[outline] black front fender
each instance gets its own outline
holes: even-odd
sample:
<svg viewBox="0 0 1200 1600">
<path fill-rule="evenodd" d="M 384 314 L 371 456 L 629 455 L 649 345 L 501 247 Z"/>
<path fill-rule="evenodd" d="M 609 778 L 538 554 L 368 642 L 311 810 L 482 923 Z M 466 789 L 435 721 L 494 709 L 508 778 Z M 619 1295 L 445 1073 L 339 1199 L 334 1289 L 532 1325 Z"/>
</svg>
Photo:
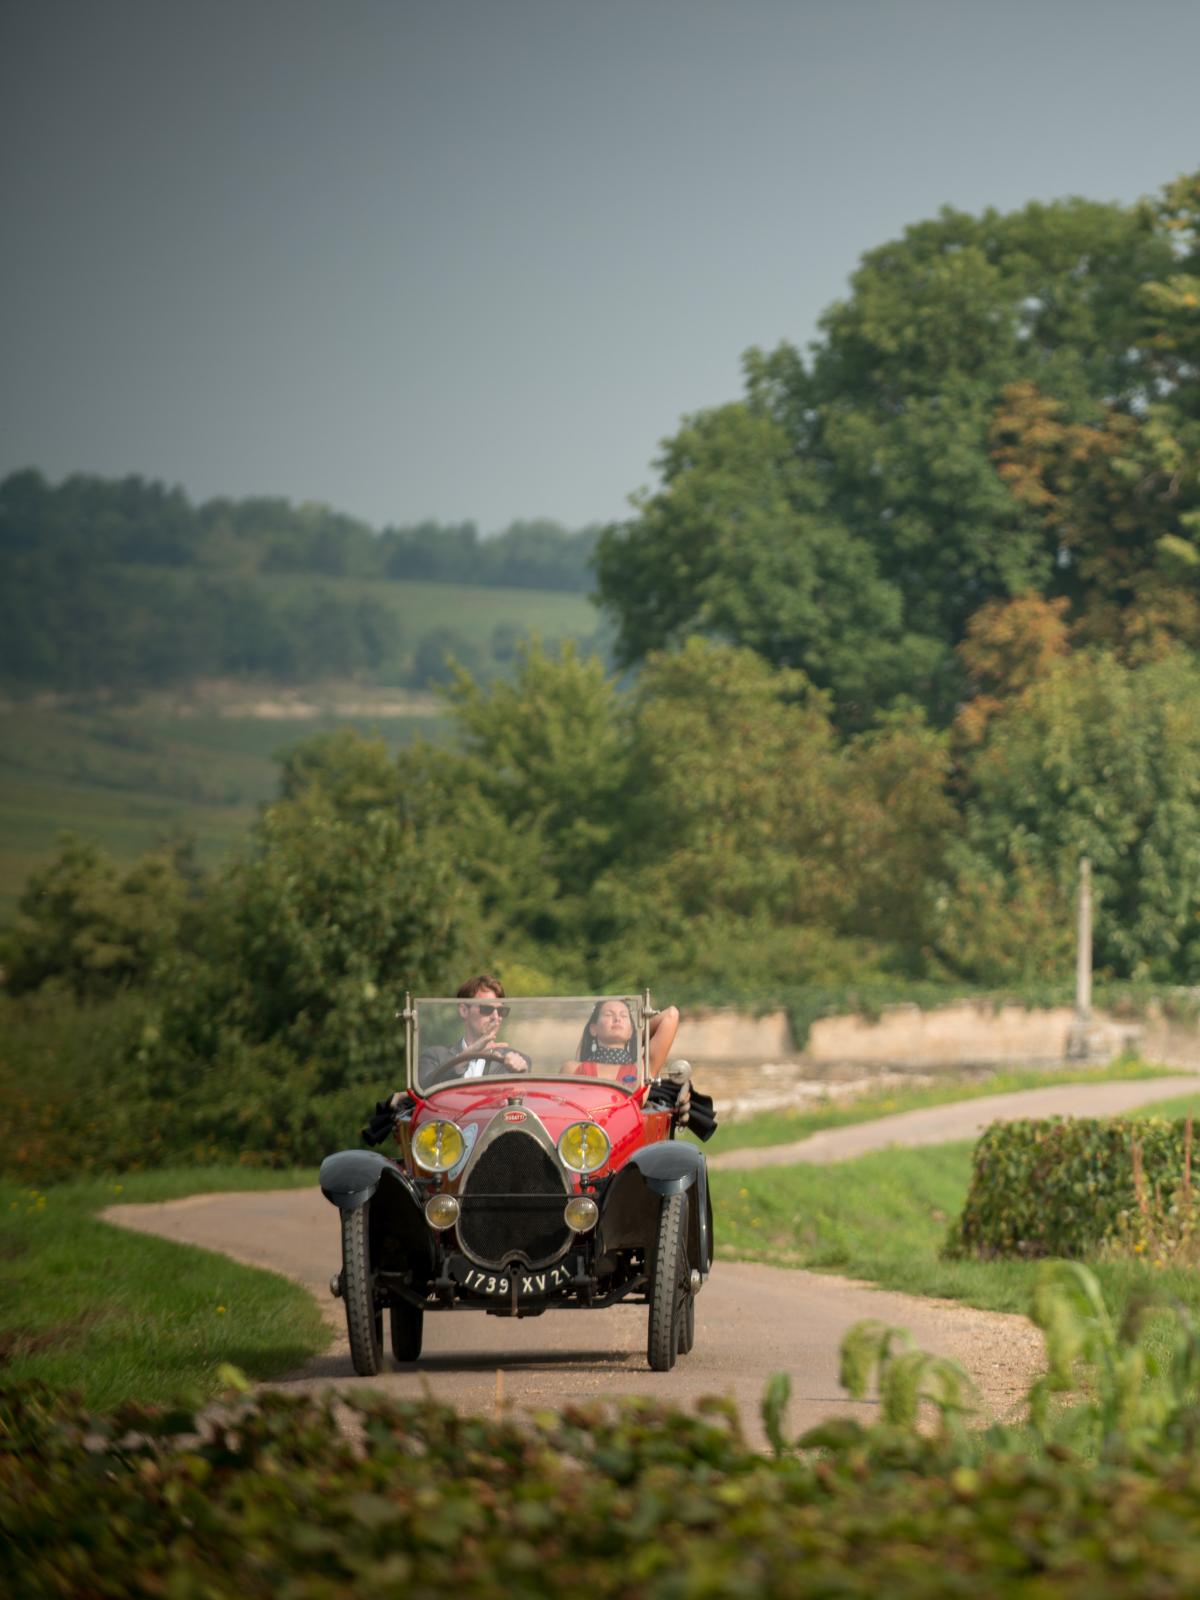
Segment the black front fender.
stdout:
<svg viewBox="0 0 1200 1600">
<path fill-rule="evenodd" d="M 706 1163 L 702 1154 L 692 1146 L 674 1141 L 664 1141 L 643 1147 L 631 1156 L 628 1165 L 636 1168 L 642 1175 L 648 1187 L 655 1193 L 663 1197 L 681 1192 L 699 1181 L 706 1183 Z"/>
<path fill-rule="evenodd" d="M 394 1164 L 381 1154 L 362 1150 L 345 1150 L 329 1156 L 321 1164 L 319 1175 L 320 1189 L 327 1199 L 341 1210 L 356 1210 L 374 1195 L 385 1170 L 396 1171 Z"/>
<path fill-rule="evenodd" d="M 432 1272 L 436 1255 L 432 1234 L 425 1219 L 422 1198 L 411 1177 L 393 1161 L 379 1153 L 362 1150 L 346 1150 L 325 1158 L 320 1168 L 319 1181 L 323 1195 L 341 1211 L 352 1211 L 371 1202 L 369 1225 L 372 1260 L 380 1267 L 394 1269 L 411 1268 L 419 1274 Z"/>
<path fill-rule="evenodd" d="M 650 1250 L 656 1238 L 662 1199 L 689 1190 L 694 1191 L 689 1212 L 689 1262 L 705 1275 L 711 1268 L 713 1249 L 712 1214 L 705 1157 L 694 1146 L 675 1141 L 662 1141 L 637 1150 L 610 1184 L 604 1196 L 598 1226 L 598 1242 L 602 1253 L 633 1247 Z"/>
</svg>

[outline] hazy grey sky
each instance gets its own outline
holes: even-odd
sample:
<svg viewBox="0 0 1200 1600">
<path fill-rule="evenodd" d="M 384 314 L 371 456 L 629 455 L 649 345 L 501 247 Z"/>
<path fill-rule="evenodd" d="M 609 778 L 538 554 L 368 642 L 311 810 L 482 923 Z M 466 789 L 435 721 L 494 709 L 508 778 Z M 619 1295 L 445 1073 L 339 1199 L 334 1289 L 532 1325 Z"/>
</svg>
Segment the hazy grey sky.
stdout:
<svg viewBox="0 0 1200 1600">
<path fill-rule="evenodd" d="M 471 518 L 490 531 L 519 516 L 549 515 L 572 525 L 619 516 L 682 414 L 737 396 L 745 347 L 807 341 L 862 253 L 947 203 L 973 211 L 1074 194 L 1129 201 L 1200 163 L 1200 3 L 1188 0 L 660 0 L 0 0 L 0 199 L 4 228 L 0 339 L 0 466 L 142 474 L 182 484 L 191 495 L 270 493 L 324 501 L 377 523 Z"/>
</svg>

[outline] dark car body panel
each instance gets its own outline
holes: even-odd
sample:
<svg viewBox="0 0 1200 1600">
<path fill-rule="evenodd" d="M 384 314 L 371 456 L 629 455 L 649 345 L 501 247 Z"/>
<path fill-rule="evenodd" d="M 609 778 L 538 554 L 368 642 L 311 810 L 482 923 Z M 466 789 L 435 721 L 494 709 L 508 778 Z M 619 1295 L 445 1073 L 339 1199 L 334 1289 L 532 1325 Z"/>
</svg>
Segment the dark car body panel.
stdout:
<svg viewBox="0 0 1200 1600">
<path fill-rule="evenodd" d="M 607 1256 L 627 1247 L 647 1250 L 652 1246 L 661 1198 L 690 1189 L 695 1191 L 695 1203 L 689 1210 L 689 1259 L 705 1276 L 712 1266 L 712 1213 L 705 1158 L 695 1147 L 670 1140 L 647 1145 L 636 1151 L 605 1192 L 597 1232 L 600 1251 Z"/>
</svg>

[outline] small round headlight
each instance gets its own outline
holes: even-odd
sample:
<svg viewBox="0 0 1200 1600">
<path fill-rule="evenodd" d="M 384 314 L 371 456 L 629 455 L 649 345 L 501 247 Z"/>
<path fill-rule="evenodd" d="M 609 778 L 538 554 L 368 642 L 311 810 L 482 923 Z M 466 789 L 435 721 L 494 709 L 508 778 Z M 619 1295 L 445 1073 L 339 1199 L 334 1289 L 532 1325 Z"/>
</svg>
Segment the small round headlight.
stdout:
<svg viewBox="0 0 1200 1600">
<path fill-rule="evenodd" d="M 440 1120 L 425 1123 L 412 1138 L 412 1154 L 418 1165 L 431 1172 L 444 1172 L 455 1166 L 464 1151 L 463 1135 L 453 1123 Z"/>
<path fill-rule="evenodd" d="M 589 1173 L 603 1166 L 611 1152 L 609 1138 L 599 1126 L 591 1122 L 580 1122 L 566 1127 L 558 1142 L 558 1153 L 565 1166 L 577 1173 Z"/>
<path fill-rule="evenodd" d="M 442 1230 L 451 1227 L 457 1222 L 460 1212 L 460 1203 L 453 1194 L 439 1193 L 430 1197 L 425 1206 L 426 1220 L 433 1229 Z"/>
<path fill-rule="evenodd" d="M 564 1219 L 569 1227 L 576 1232 L 585 1232 L 595 1226 L 598 1218 L 598 1206 L 594 1200 L 586 1196 L 575 1196 L 567 1202 L 564 1209 Z"/>
</svg>

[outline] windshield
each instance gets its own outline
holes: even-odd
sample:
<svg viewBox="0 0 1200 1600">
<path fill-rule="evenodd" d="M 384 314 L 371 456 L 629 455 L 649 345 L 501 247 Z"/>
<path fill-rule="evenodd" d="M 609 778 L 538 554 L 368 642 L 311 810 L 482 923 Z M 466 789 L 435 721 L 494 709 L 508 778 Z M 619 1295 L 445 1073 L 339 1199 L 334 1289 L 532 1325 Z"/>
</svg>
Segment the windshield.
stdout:
<svg viewBox="0 0 1200 1600">
<path fill-rule="evenodd" d="M 600 1080 L 631 1090 L 644 1080 L 648 1038 L 648 1014 L 642 999 L 634 997 L 586 997 L 501 1000 L 486 994 L 472 1000 L 420 998 L 408 1010 L 408 1052 L 410 1085 L 422 1093 L 465 1079 L 581 1076 Z"/>
</svg>

